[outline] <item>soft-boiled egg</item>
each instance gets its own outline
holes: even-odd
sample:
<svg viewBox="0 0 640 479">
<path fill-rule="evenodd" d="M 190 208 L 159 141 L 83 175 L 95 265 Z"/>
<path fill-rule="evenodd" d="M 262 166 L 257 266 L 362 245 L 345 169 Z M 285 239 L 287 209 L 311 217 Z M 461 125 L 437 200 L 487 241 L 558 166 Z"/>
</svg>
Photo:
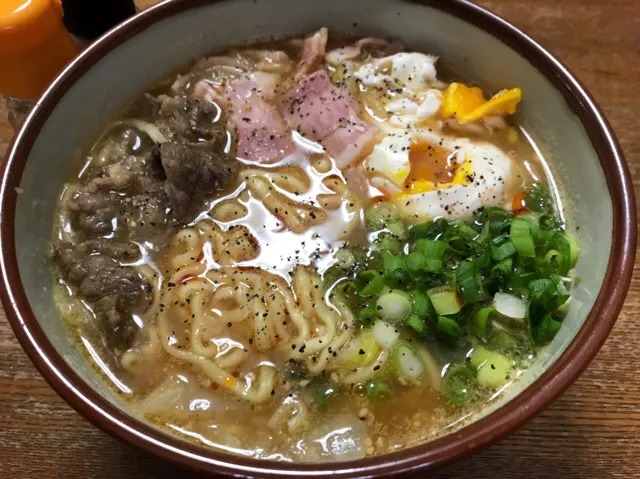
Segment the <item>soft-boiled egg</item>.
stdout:
<svg viewBox="0 0 640 479">
<path fill-rule="evenodd" d="M 512 161 L 501 149 L 489 143 L 462 138 L 437 137 L 431 132 L 418 130 L 412 135 L 397 134 L 394 138 L 387 136 L 367 160 L 367 170 L 375 187 L 382 191 L 390 201 L 396 204 L 402 216 L 411 223 L 441 217 L 457 217 L 469 220 L 480 207 L 502 204 L 513 178 Z M 392 142 L 400 139 L 409 148 L 399 150 Z"/>
<path fill-rule="evenodd" d="M 443 85 L 436 80 L 435 57 L 416 53 L 408 54 L 402 53 L 364 63 L 354 74 L 360 83 L 365 103 L 369 94 L 378 106 L 377 114 L 373 116 L 384 135 L 365 162 L 371 185 L 396 205 L 405 219 L 414 222 L 441 217 L 457 217 L 469 220 L 477 210 L 483 207 L 502 204 L 514 177 L 513 164 L 508 155 L 495 145 L 478 139 L 460 138 L 441 132 L 443 121 L 447 119 L 470 123 L 488 115 L 512 114 L 521 98 L 519 89 L 501 92 L 488 102 L 479 88 L 453 83 L 442 92 Z"/>
<path fill-rule="evenodd" d="M 464 139 L 448 139 L 440 142 L 437 146 L 421 144 L 413 145 L 410 155 L 411 172 L 405 181 L 404 190 L 393 195 L 392 199 L 406 219 L 410 221 L 419 221 L 446 216 L 470 219 L 480 208 L 502 204 L 513 180 L 512 161 L 501 149 L 489 143 Z"/>
</svg>

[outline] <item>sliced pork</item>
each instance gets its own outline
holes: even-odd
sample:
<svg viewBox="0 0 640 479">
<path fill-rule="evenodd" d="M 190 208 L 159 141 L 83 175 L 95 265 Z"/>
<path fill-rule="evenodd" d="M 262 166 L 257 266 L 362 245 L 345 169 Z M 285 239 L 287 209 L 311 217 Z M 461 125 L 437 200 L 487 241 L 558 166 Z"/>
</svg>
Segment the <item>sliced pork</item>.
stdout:
<svg viewBox="0 0 640 479">
<path fill-rule="evenodd" d="M 255 79 L 247 78 L 233 82 L 228 88 L 227 92 L 230 105 L 231 119 L 235 127 L 237 138 L 237 155 L 245 160 L 261 163 L 275 163 L 294 151 L 295 147 L 291 137 L 290 130 L 275 106 L 266 101 L 261 93 L 262 89 Z"/>
<path fill-rule="evenodd" d="M 305 39 L 302 49 L 302 56 L 299 68 L 298 69 L 293 78 L 294 83 L 302 79 L 307 75 L 313 72 L 319 67 L 323 60 L 325 54 L 328 37 L 328 28 L 322 28 L 311 36 Z"/>
<path fill-rule="evenodd" d="M 347 167 L 353 163 L 358 159 L 368 155 L 377 139 L 377 129 L 364 121 L 361 120 L 357 121 L 352 121 L 338 128 L 322 141 L 327 153 L 333 157 L 338 167 L 342 169 Z"/>
<path fill-rule="evenodd" d="M 295 130 L 309 140 L 320 142 L 341 168 L 347 166 L 363 155 L 376 138 L 376 128 L 359 118 L 360 107 L 345 87 L 332 84 L 327 72 L 319 68 L 325 56 L 328 32 L 325 27 L 305 39 L 301 46 L 301 59 L 297 67 L 291 67 L 292 63 L 284 52 L 258 50 L 252 51 L 252 69 L 240 69 L 227 84 L 226 88 L 215 86 L 205 80 L 200 80 L 195 86 L 193 92 L 195 96 L 215 103 L 228 112 L 229 129 L 235 131 L 238 157 L 242 160 L 264 164 L 270 164 L 281 160 L 296 150 L 290 130 Z M 387 41 L 375 39 L 368 39 L 355 45 L 355 49 L 384 49 L 390 45 Z"/>
<path fill-rule="evenodd" d="M 403 51 L 403 44 L 397 41 L 390 42 L 383 39 L 371 37 L 367 37 L 359 40 L 352 45 L 337 48 L 327 52 L 325 59 L 330 65 L 338 66 L 348 61 L 355 59 L 363 54 L 369 55 L 375 58 L 379 58 L 389 56 Z"/>
<path fill-rule="evenodd" d="M 281 102 L 281 110 L 289 125 L 307 138 L 321 143 L 342 169 L 360 157 L 365 150 L 370 147 L 376 136 L 376 128 L 359 118 L 360 108 L 347 90 L 332 83 L 326 71 L 319 70 L 304 78 L 284 96 Z"/>
</svg>

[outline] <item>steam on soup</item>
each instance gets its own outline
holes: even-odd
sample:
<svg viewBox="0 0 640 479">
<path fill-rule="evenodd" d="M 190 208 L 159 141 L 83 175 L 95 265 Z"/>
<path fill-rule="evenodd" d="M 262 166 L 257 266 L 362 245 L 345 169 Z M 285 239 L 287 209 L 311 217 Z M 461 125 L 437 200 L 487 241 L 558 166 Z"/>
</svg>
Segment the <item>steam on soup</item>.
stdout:
<svg viewBox="0 0 640 479">
<path fill-rule="evenodd" d="M 136 414 L 181 436 L 226 451 L 259 457 L 298 461 L 346 460 L 390 451 L 433 438 L 489 404 L 512 385 L 562 326 L 578 250 L 575 241 L 565 234 L 562 210 L 525 132 L 508 123 L 522 97 L 518 87 L 489 96 L 478 87 L 438 80 L 435 56 L 403 51 L 401 45 L 370 37 L 327 47 L 326 28 L 306 38 L 239 48 L 202 59 L 141 95 L 121 118 L 107 126 L 61 194 L 53 249 L 57 304 L 78 342 Z"/>
</svg>

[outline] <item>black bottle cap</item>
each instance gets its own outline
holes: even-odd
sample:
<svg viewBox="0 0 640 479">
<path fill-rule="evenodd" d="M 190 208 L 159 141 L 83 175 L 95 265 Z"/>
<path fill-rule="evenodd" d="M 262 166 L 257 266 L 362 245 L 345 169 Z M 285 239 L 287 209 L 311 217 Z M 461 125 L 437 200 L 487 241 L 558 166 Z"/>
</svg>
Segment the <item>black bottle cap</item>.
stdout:
<svg viewBox="0 0 640 479">
<path fill-rule="evenodd" d="M 70 33 L 85 40 L 92 40 L 98 37 L 119 23 L 136 13 L 136 8 L 133 0 L 62 0 L 62 4 L 64 13 L 63 21 L 65 26 Z"/>
</svg>

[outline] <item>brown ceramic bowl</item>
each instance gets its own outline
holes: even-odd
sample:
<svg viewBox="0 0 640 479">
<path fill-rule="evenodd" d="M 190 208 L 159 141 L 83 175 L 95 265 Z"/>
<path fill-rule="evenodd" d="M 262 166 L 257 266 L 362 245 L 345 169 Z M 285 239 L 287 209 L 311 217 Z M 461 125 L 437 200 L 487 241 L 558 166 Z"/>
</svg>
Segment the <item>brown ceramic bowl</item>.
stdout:
<svg viewBox="0 0 640 479">
<path fill-rule="evenodd" d="M 414 472 L 451 462 L 507 435 L 544 408 L 577 378 L 604 342 L 620 310 L 632 275 L 636 238 L 636 212 L 631 182 L 622 152 L 609 125 L 589 94 L 564 66 L 530 38 L 494 14 L 463 0 L 322 0 L 238 1 L 172 0 L 153 7 L 109 32 L 80 56 L 52 84 L 30 114 L 11 147 L 2 171 L 0 197 L 2 301 L 16 336 L 31 359 L 53 388 L 84 416 L 109 433 L 138 448 L 193 470 L 239 476 L 290 477 L 377 477 Z M 522 86 L 525 98 L 517 120 L 536 136 L 545 153 L 554 159 L 555 171 L 569 201 L 572 224 L 579 226 L 582 254 L 576 273 L 584 279 L 574 295 L 581 307 L 573 308 L 558 336 L 513 392 L 469 425 L 437 440 L 390 454 L 349 462 L 317 464 L 287 464 L 239 457 L 200 447 L 169 435 L 133 417 L 69 341 L 52 299 L 48 249 L 54 217 L 54 205 L 78 149 L 91 143 L 107 120 L 125 103 L 148 84 L 192 58 L 224 46 L 253 38 L 306 33 L 324 24 L 334 31 L 400 38 L 413 47 L 439 55 L 448 66 L 492 90 L 509 85 Z"/>
</svg>

